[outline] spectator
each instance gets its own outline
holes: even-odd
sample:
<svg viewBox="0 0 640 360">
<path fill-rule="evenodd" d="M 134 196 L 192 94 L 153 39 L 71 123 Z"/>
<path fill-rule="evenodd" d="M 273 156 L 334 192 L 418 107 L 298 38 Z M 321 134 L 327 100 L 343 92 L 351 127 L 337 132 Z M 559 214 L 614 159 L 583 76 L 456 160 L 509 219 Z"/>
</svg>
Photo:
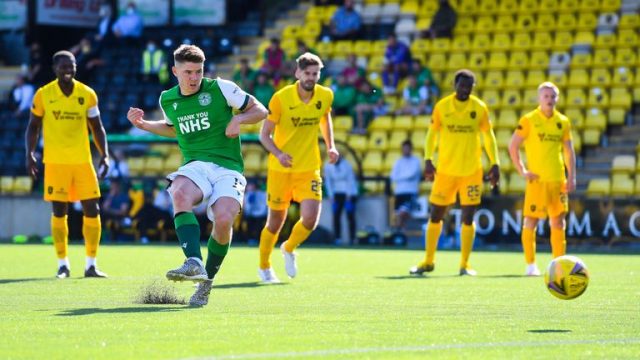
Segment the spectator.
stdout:
<svg viewBox="0 0 640 360">
<path fill-rule="evenodd" d="M 343 244 L 341 237 L 341 231 L 342 227 L 341 220 L 343 210 L 345 210 L 348 221 L 348 235 L 347 244 L 353 244 L 356 238 L 355 207 L 357 201 L 358 187 L 354 171 L 352 165 L 341 156 L 335 164 L 325 163 L 323 171 L 326 191 L 329 198 L 332 204 L 333 216 L 333 227 L 336 245 Z"/>
<path fill-rule="evenodd" d="M 334 100 L 332 108 L 335 115 L 346 115 L 350 113 L 356 104 L 356 99 L 358 94 L 356 88 L 351 84 L 347 83 L 345 76 L 341 75 L 337 75 L 337 81 L 331 87 L 334 93 Z"/>
<path fill-rule="evenodd" d="M 126 12 L 120 16 L 112 26 L 112 30 L 115 37 L 119 39 L 132 40 L 134 44 L 139 40 L 142 35 L 143 27 L 143 20 L 141 16 L 137 11 L 136 3 L 132 2 L 129 2 L 126 9 Z"/>
<path fill-rule="evenodd" d="M 402 155 L 393 166 L 390 178 L 394 185 L 395 203 L 395 209 L 396 213 L 394 225 L 398 231 L 403 231 L 406 223 L 411 217 L 411 212 L 415 207 L 416 201 L 419 191 L 419 185 L 422 175 L 421 160 L 416 156 L 412 154 L 413 147 L 410 140 L 405 140 L 402 144 Z"/>
<path fill-rule="evenodd" d="M 21 74 L 16 76 L 15 83 L 11 91 L 11 99 L 10 103 L 13 105 L 12 109 L 14 109 L 14 117 L 24 118 L 28 117 L 29 111 L 31 107 L 33 97 L 35 92 L 34 86 L 28 83 L 26 75 Z"/>
<path fill-rule="evenodd" d="M 355 112 L 356 125 L 353 129 L 353 132 L 357 134 L 366 134 L 366 127 L 373 117 L 386 114 L 388 107 L 385 103 L 381 91 L 373 86 L 367 81 L 363 81 L 358 90 L 358 94 L 356 99 Z"/>
<path fill-rule="evenodd" d="M 99 14 L 100 18 L 98 22 L 97 31 L 94 39 L 98 45 L 101 49 L 103 44 L 108 44 L 112 41 L 113 35 L 112 28 L 114 20 L 111 4 L 104 4 L 100 7 Z"/>
<path fill-rule="evenodd" d="M 246 225 L 247 229 L 246 236 L 247 241 L 252 244 L 257 244 L 260 237 L 260 230 L 265 226 L 268 211 L 266 191 L 262 190 L 255 182 L 251 181 L 246 184 L 242 218 Z"/>
<path fill-rule="evenodd" d="M 104 65 L 104 61 L 100 57 L 99 49 L 92 41 L 93 36 L 86 36 L 81 39 L 79 43 L 71 48 L 70 51 L 75 55 L 77 63 L 77 79 L 83 82 L 88 83 L 92 76 L 94 68 Z"/>
<path fill-rule="evenodd" d="M 305 53 L 309 52 L 317 55 L 315 49 L 309 47 L 303 40 L 299 39 L 296 42 L 297 49 L 297 53 L 295 57 L 296 58 Z"/>
<path fill-rule="evenodd" d="M 101 207 L 102 209 L 102 218 L 107 228 L 111 229 L 111 240 L 117 240 L 120 231 L 124 226 L 128 226 L 132 223 L 128 215 L 129 215 L 130 202 L 128 194 L 122 188 L 123 185 L 121 181 L 117 179 L 113 179 L 110 184 L 109 192 L 105 198 Z"/>
<path fill-rule="evenodd" d="M 432 110 L 431 106 L 430 93 L 426 86 L 418 84 L 416 77 L 413 75 L 409 75 L 407 85 L 403 90 L 403 100 L 402 107 L 398 112 L 398 114 L 413 115 L 426 114 L 430 114 Z"/>
<path fill-rule="evenodd" d="M 361 16 L 354 8 L 354 0 L 345 0 L 344 5 L 336 10 L 330 22 L 330 33 L 332 40 L 353 40 L 358 37 L 362 24 Z"/>
<path fill-rule="evenodd" d="M 354 87 L 358 88 L 361 83 L 365 80 L 366 73 L 365 69 L 358 65 L 357 60 L 357 56 L 354 54 L 350 54 L 348 57 L 348 64 L 341 73 L 345 78 L 347 83 L 354 86 Z"/>
<path fill-rule="evenodd" d="M 440 94 L 439 89 L 436 81 L 431 70 L 427 67 L 422 66 L 422 65 L 418 59 L 414 59 L 412 62 L 411 74 L 415 75 L 417 79 L 417 84 L 426 86 L 430 93 L 432 100 L 436 98 Z"/>
<path fill-rule="evenodd" d="M 270 41 L 270 45 L 265 50 L 263 55 L 264 63 L 262 70 L 264 72 L 271 78 L 276 86 L 279 82 L 282 76 L 282 73 L 285 61 L 285 54 L 283 50 L 280 46 L 280 40 L 276 38 L 272 38 Z"/>
<path fill-rule="evenodd" d="M 275 88 L 269 81 L 265 73 L 260 72 L 257 77 L 257 81 L 255 85 L 253 90 L 253 94 L 258 101 L 267 107 L 270 102 L 271 98 L 275 92 Z"/>
<path fill-rule="evenodd" d="M 395 34 L 391 34 L 388 38 L 388 42 L 385 54 L 386 65 L 383 74 L 383 84 L 385 94 L 394 94 L 399 80 L 405 76 L 411 67 L 412 59 L 409 47 L 402 42 L 399 42 Z"/>
<path fill-rule="evenodd" d="M 234 72 L 232 76 L 232 80 L 241 88 L 245 90 L 250 93 L 253 93 L 255 83 L 258 72 L 250 67 L 248 58 L 241 58 L 239 66 Z"/>
<path fill-rule="evenodd" d="M 43 57 L 42 49 L 40 43 L 36 42 L 31 44 L 30 51 L 30 61 L 28 73 L 27 80 L 35 86 L 38 87 L 48 82 L 49 82 L 49 75 L 47 70 L 45 70 L 45 61 Z"/>
<path fill-rule="evenodd" d="M 156 46 L 156 42 L 153 40 L 149 40 L 145 49 L 142 54 L 142 59 L 141 72 L 143 81 L 151 81 L 157 83 L 165 84 L 169 79 L 167 64 L 166 55 L 162 49 Z"/>
<path fill-rule="evenodd" d="M 451 5 L 448 0 L 440 0 L 440 6 L 438 10 L 434 15 L 432 19 L 431 25 L 427 32 L 428 37 L 434 38 L 445 37 L 452 37 L 457 20 L 457 15 L 454 9 Z"/>
</svg>

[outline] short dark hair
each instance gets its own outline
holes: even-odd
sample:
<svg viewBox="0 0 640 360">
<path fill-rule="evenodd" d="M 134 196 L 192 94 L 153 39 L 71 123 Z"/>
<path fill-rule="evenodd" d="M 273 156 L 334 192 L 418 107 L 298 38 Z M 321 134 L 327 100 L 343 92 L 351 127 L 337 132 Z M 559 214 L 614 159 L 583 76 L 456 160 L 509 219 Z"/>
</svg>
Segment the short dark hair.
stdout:
<svg viewBox="0 0 640 360">
<path fill-rule="evenodd" d="M 456 85 L 460 78 L 466 78 L 471 79 L 475 84 L 476 80 L 476 77 L 474 73 L 470 70 L 466 69 L 461 69 L 456 72 L 454 78 L 454 85 L 455 83 Z"/>
<path fill-rule="evenodd" d="M 182 44 L 175 50 L 173 54 L 175 63 L 189 62 L 196 63 L 204 63 L 205 59 L 206 59 L 203 50 L 197 46 L 193 45 Z"/>
<path fill-rule="evenodd" d="M 297 65 L 298 69 L 303 70 L 310 66 L 318 65 L 320 70 L 321 69 L 325 66 L 324 65 L 322 61 L 317 55 L 307 52 L 305 52 L 305 53 L 299 56 L 296 60 Z"/>
<path fill-rule="evenodd" d="M 410 146 L 408 147 L 413 148 L 412 141 L 409 139 L 407 139 L 403 141 L 401 145 L 402 147 L 406 146 Z"/>
<path fill-rule="evenodd" d="M 76 60 L 74 54 L 69 51 L 65 50 L 62 50 L 55 53 L 52 58 L 52 61 L 54 65 L 63 58 L 67 58 L 74 62 L 75 64 Z"/>
</svg>

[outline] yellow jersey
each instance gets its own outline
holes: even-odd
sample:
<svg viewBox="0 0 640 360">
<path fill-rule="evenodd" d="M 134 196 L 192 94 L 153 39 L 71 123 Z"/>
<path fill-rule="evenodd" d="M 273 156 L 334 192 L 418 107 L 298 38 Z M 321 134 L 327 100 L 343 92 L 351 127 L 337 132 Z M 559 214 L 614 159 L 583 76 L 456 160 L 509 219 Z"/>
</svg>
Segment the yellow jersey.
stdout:
<svg viewBox="0 0 640 360">
<path fill-rule="evenodd" d="M 43 162 L 55 164 L 79 164 L 92 162 L 89 142 L 88 119 L 90 112 L 97 114 L 97 95 L 90 87 L 73 79 L 74 87 L 69 97 L 64 95 L 58 84 L 58 80 L 55 80 L 38 89 L 34 97 L 31 112 L 36 116 L 43 118 L 43 131 L 44 149 Z"/>
<path fill-rule="evenodd" d="M 272 122 L 276 125 L 273 135 L 273 140 L 278 149 L 292 156 L 292 167 L 284 168 L 273 154 L 269 154 L 268 165 L 270 170 L 285 172 L 299 172 L 318 171 L 322 165 L 318 143 L 318 135 L 319 125 L 326 122 L 330 113 L 333 100 L 333 94 L 332 89 L 316 84 L 311 98 L 306 104 L 301 100 L 297 90 L 298 82 L 283 88 L 274 94 L 269 104 L 269 114 L 266 120 Z"/>
<path fill-rule="evenodd" d="M 481 157 L 481 147 L 480 132 L 491 130 L 491 125 L 488 108 L 485 103 L 472 94 L 467 101 L 462 102 L 456 99 L 454 93 L 442 99 L 436 103 L 432 116 L 431 131 L 437 131 L 439 135 L 438 144 L 438 151 L 437 172 L 453 176 L 470 176 L 482 168 Z"/>
<path fill-rule="evenodd" d="M 551 117 L 547 118 L 538 106 L 537 109 L 524 115 L 520 120 L 515 133 L 524 139 L 524 144 L 528 170 L 538 175 L 540 181 L 566 181 L 564 157 L 563 156 L 563 145 L 565 141 L 572 139 L 571 132 L 571 124 L 568 117 L 555 110 Z"/>
</svg>

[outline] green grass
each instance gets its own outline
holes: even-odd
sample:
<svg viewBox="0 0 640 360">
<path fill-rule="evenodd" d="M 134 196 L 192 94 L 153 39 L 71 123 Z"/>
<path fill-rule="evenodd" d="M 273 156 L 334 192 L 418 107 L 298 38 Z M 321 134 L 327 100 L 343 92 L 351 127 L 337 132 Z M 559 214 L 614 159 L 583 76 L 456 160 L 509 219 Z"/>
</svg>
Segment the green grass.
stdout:
<svg viewBox="0 0 640 360">
<path fill-rule="evenodd" d="M 591 271 L 590 287 L 582 297 L 571 301 L 557 300 L 545 290 L 542 278 L 521 277 L 524 267 L 522 254 L 503 252 L 474 252 L 471 259 L 480 276 L 473 278 L 457 276 L 459 252 L 439 251 L 435 273 L 429 277 L 413 278 L 406 276 L 408 268 L 422 257 L 422 251 L 300 248 L 299 277 L 280 285 L 264 286 L 257 284 L 257 248 L 233 247 L 215 283 L 209 305 L 199 309 L 181 305 L 143 305 L 134 302 L 140 289 L 180 263 L 183 255 L 177 246 L 102 246 L 98 265 L 110 275 L 110 279 L 83 279 L 84 249 L 76 244 L 70 247 L 72 279 L 58 280 L 53 278 L 56 268 L 53 246 L 41 245 L 0 245 L 0 358 L 97 359 L 270 358 L 441 358 L 497 359 L 596 358 L 637 358 L 640 354 L 640 262 L 638 256 L 579 254 Z M 189 283 L 175 284 L 177 294 L 188 299 L 194 289 Z M 274 267 L 282 280 L 286 278 L 281 257 L 274 251 Z M 549 254 L 539 254 L 538 264 L 545 265 L 550 259 Z"/>
</svg>

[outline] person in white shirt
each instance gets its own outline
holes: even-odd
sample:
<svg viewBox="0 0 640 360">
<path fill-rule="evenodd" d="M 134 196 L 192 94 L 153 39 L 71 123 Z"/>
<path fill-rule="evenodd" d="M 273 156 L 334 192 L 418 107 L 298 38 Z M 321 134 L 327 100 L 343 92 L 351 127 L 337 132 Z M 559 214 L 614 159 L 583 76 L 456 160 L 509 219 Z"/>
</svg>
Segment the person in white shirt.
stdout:
<svg viewBox="0 0 640 360">
<path fill-rule="evenodd" d="M 35 91 L 33 85 L 26 82 L 26 77 L 23 75 L 16 76 L 15 84 L 12 91 L 12 100 L 15 105 L 15 110 L 14 115 L 18 117 L 29 114 L 29 110 L 30 110 Z"/>
<path fill-rule="evenodd" d="M 411 212 L 415 207 L 417 197 L 419 193 L 419 184 L 421 180 L 422 174 L 421 160 L 416 156 L 412 154 L 412 144 L 410 140 L 405 140 L 402 144 L 402 156 L 395 163 L 390 174 L 390 178 L 394 185 L 395 205 L 396 216 L 395 217 L 395 226 L 399 231 L 403 230 L 406 223 L 410 218 Z"/>
<path fill-rule="evenodd" d="M 346 160 L 341 157 L 334 165 L 328 162 L 324 165 L 323 172 L 324 185 L 328 196 L 332 203 L 333 217 L 333 225 L 335 240 L 336 244 L 343 244 L 341 237 L 342 222 L 341 221 L 343 209 L 346 213 L 348 223 L 349 235 L 348 244 L 352 244 L 355 240 L 356 227 L 355 216 L 355 208 L 358 192 L 358 186 L 352 165 Z"/>
</svg>

